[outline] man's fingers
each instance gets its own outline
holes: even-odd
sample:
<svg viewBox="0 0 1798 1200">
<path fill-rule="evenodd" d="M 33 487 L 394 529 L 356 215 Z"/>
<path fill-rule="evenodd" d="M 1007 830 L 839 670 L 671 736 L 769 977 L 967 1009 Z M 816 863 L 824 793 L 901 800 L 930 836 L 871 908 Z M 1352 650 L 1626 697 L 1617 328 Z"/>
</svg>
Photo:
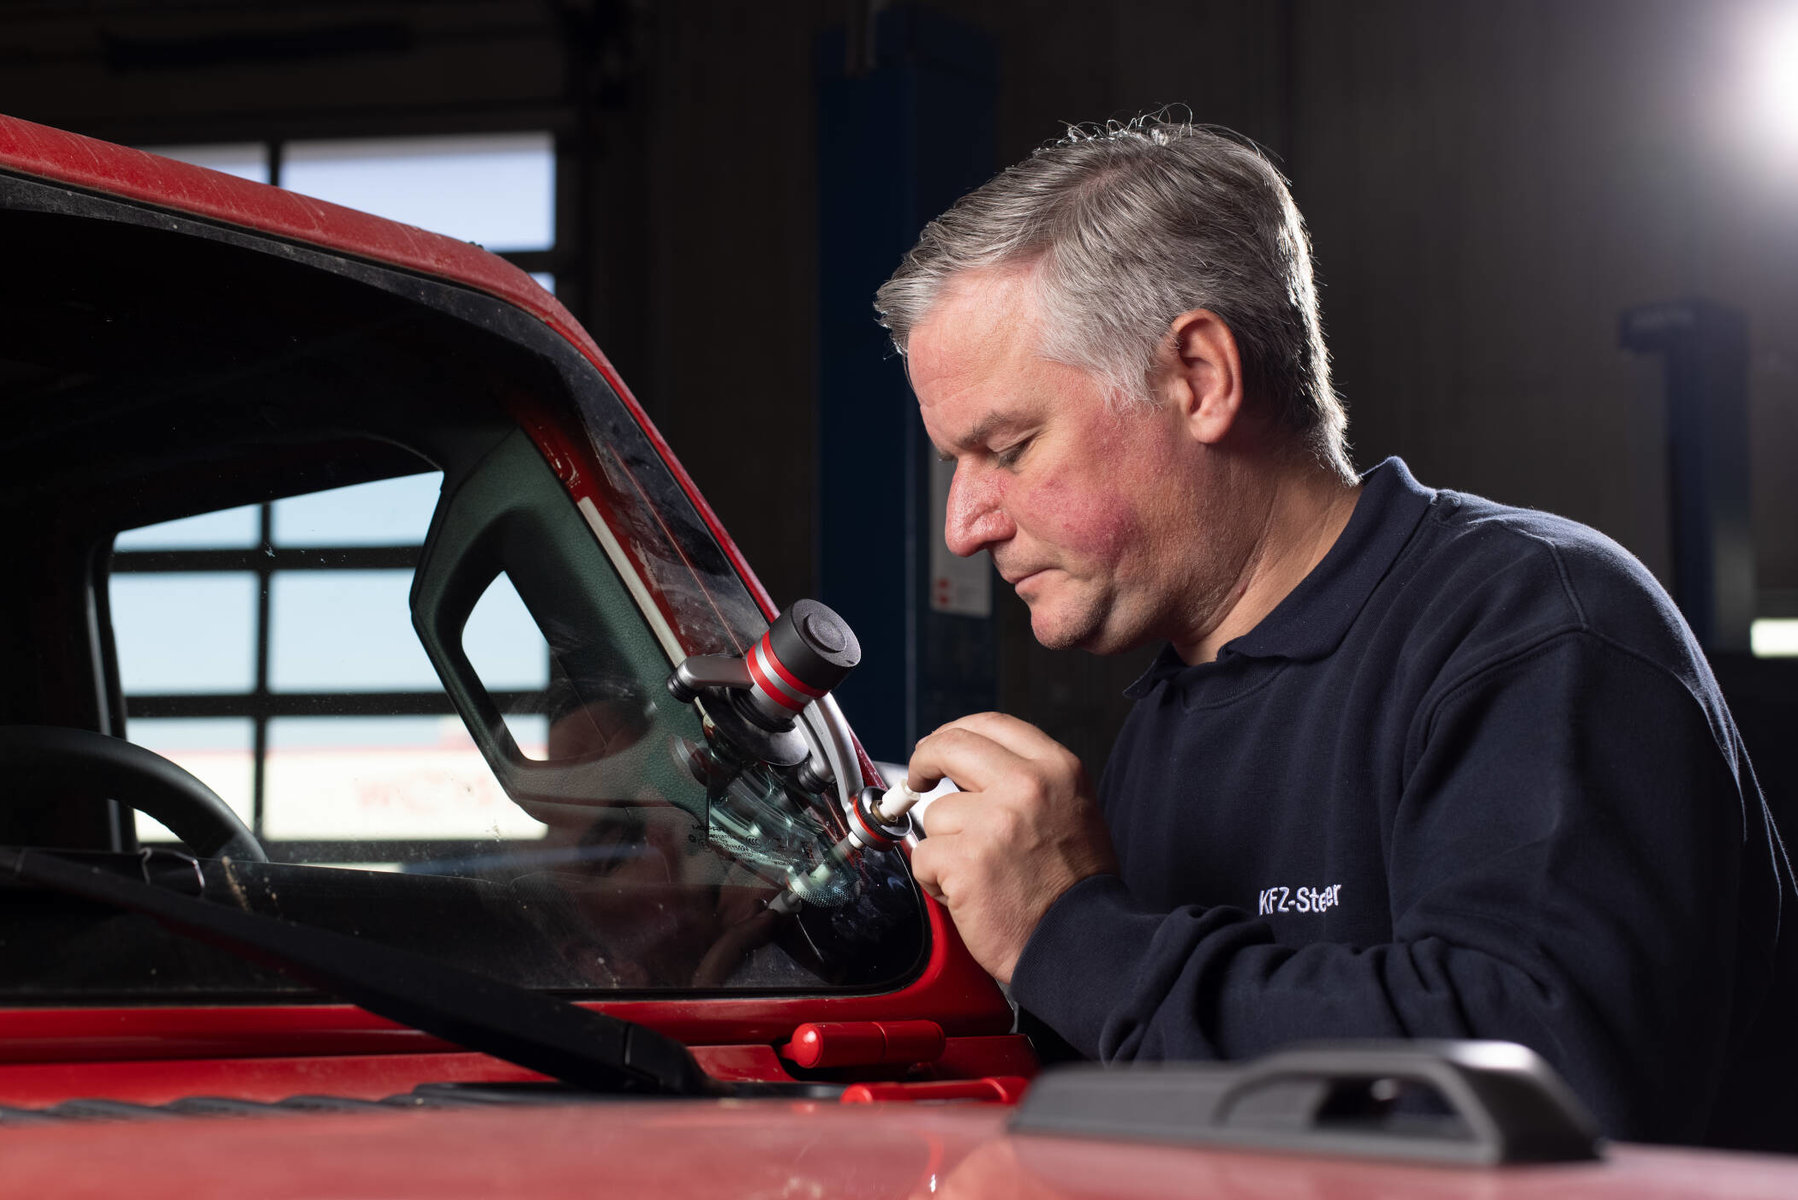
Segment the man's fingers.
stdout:
<svg viewBox="0 0 1798 1200">
<path fill-rule="evenodd" d="M 907 780 L 914 789 L 923 790 L 944 778 L 951 778 L 965 790 L 982 790 L 994 782 L 1016 772 L 1026 764 L 1023 758 L 999 743 L 973 730 L 952 724 L 925 737 L 915 747 L 908 766 Z"/>
<path fill-rule="evenodd" d="M 989 739 L 1022 758 L 1036 758 L 1049 757 L 1066 752 L 1064 747 L 1038 727 L 1013 716 L 997 712 L 980 712 L 966 715 L 944 725 L 937 732 L 956 728 L 965 729 Z"/>
<path fill-rule="evenodd" d="M 918 743 L 908 767 L 907 782 L 916 790 L 924 790 L 941 778 L 950 778 L 966 790 L 983 790 L 1001 778 L 1018 773 L 1030 763 L 1042 764 L 1051 774 L 1077 780 L 1083 777 L 1078 757 L 1041 730 L 1022 720 L 993 711 L 966 715 L 944 725 Z"/>
<path fill-rule="evenodd" d="M 910 856 L 910 871 L 914 880 L 931 898 L 941 901 L 940 872 L 942 849 L 941 844 L 932 844 L 932 840 L 927 838 L 916 845 Z"/>
<path fill-rule="evenodd" d="M 943 795 L 931 801 L 929 805 L 912 811 L 917 815 L 928 838 L 942 838 L 962 832 L 982 802 L 979 797 L 965 792 L 952 792 Z"/>
</svg>

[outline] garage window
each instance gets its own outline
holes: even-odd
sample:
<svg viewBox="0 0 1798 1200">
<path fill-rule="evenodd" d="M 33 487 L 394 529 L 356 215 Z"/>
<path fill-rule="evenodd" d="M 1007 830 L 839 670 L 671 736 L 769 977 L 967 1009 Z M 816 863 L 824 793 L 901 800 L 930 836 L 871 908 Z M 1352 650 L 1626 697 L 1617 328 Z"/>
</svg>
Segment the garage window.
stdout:
<svg viewBox="0 0 1798 1200">
<path fill-rule="evenodd" d="M 110 600 L 121 682 L 130 719 L 128 737 L 183 765 L 213 788 L 280 857 L 290 861 L 405 861 L 453 842 L 542 837 L 544 827 L 507 800 L 451 706 L 411 627 L 407 596 L 442 478 L 429 472 L 276 500 L 125 531 L 116 539 Z M 549 682 L 548 646 L 503 576 L 472 614 L 464 640 L 495 694 L 527 710 Z M 509 719 L 521 751 L 541 755 L 546 738 L 545 719 L 527 712 Z M 151 842 L 174 840 L 154 819 L 137 814 L 138 837 Z"/>
<path fill-rule="evenodd" d="M 478 244 L 524 268 L 546 289 L 554 292 L 557 256 L 554 143 L 548 131 L 530 131 L 493 134 L 283 141 L 144 147 L 153 153 L 254 180 Z"/>
</svg>

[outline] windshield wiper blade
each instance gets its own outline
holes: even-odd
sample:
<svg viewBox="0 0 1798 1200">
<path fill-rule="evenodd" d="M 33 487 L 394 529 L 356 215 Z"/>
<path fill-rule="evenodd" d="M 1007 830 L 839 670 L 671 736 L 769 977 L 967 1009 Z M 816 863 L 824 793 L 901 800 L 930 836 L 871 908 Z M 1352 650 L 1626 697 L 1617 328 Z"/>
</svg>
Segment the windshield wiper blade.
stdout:
<svg viewBox="0 0 1798 1200">
<path fill-rule="evenodd" d="M 150 916 L 171 930 L 273 968 L 305 984 L 332 993 L 368 1011 L 448 1041 L 586 1089 L 680 1095 L 711 1095 L 719 1091 L 683 1044 L 643 1026 L 443 963 L 429 956 L 181 894 L 91 865 L 67 861 L 47 851 L 0 848 L 0 870 L 31 884 Z"/>
</svg>

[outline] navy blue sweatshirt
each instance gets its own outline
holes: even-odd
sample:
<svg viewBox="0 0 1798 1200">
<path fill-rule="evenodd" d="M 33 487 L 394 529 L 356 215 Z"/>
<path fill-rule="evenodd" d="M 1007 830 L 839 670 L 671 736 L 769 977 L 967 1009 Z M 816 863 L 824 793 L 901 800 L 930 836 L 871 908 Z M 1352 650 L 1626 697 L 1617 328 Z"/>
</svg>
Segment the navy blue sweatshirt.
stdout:
<svg viewBox="0 0 1798 1200">
<path fill-rule="evenodd" d="M 1766 1029 L 1798 1022 L 1794 998 L 1771 995 L 1770 964 L 1789 868 L 1713 675 L 1669 598 L 1637 561 L 1602 535 L 1565 519 L 1420 486 L 1396 458 L 1370 472 L 1349 524 L 1323 561 L 1255 629 L 1223 646 L 1215 662 L 1188 667 L 1168 648 L 1141 679 L 1099 792 L 1122 868 L 1077 884 L 1048 911 L 1014 969 L 1013 998 L 1082 1053 L 1101 1060 L 1238 1058 L 1304 1038 L 1479 1037 L 1522 1041 L 1554 1063 L 1614 1136 L 1681 1141 L 1723 1140 L 1743 1120 L 1741 1072 L 1766 1059 Z"/>
</svg>

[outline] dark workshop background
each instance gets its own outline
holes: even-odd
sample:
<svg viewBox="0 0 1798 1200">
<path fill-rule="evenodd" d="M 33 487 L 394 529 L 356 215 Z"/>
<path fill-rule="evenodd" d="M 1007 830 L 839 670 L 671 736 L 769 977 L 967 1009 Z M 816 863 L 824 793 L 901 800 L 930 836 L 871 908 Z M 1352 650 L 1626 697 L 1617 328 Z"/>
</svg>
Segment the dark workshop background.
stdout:
<svg viewBox="0 0 1798 1200">
<path fill-rule="evenodd" d="M 1750 84 L 1769 29 L 1793 4 L 1658 0 L 1125 0 L 1103 5 L 948 0 L 925 8 L 990 47 L 997 80 L 984 123 L 1000 165 L 1018 159 L 1070 121 L 1106 120 L 1173 103 L 1253 137 L 1277 156 L 1313 229 L 1327 330 L 1360 466 L 1400 453 L 1423 481 L 1560 512 L 1607 531 L 1667 580 L 1671 572 L 1667 398 L 1661 357 L 1619 348 L 1619 314 L 1633 306 L 1700 296 L 1746 313 L 1749 475 L 1757 615 L 1798 617 L 1798 130 L 1760 124 Z M 819 488 L 820 276 L 831 268 L 820 230 L 819 80 L 835 28 L 857 39 L 889 14 L 868 3 L 566 0 L 250 3 L 13 2 L 0 11 L 0 112 L 130 144 L 551 129 L 559 154 L 557 273 L 559 293 L 607 349 L 781 605 L 818 592 L 820 507 L 848 501 Z M 1124 708 L 1118 691 L 1142 662 L 1040 652 L 1019 603 L 998 597 L 998 702 L 1071 743 L 1097 768 Z M 1754 682 L 1775 717 L 1787 720 L 1790 696 Z M 932 133 L 951 142 L 962 134 L 949 120 Z"/>
</svg>

